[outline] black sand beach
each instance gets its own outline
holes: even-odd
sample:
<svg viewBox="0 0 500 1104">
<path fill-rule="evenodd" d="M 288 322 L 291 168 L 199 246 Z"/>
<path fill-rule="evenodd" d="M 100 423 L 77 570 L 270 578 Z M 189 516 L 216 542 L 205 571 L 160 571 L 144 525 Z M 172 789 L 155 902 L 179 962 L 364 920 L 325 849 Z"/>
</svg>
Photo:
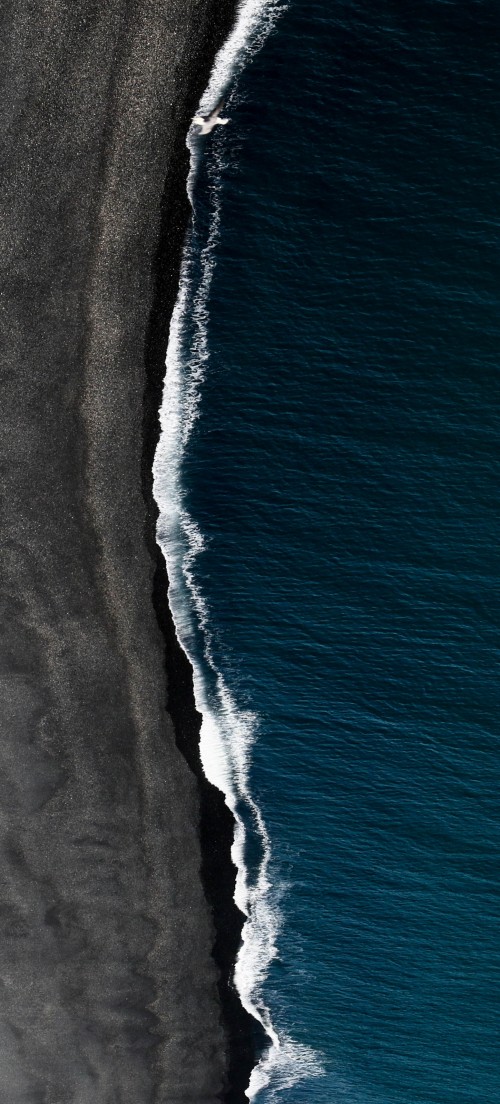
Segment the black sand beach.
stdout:
<svg viewBox="0 0 500 1104">
<path fill-rule="evenodd" d="M 2 312 L 1 471 L 2 598 L 0 784 L 0 1099 L 13 1104 L 126 1104 L 243 1101 L 253 1057 L 252 1028 L 228 982 L 242 924 L 233 904 L 234 873 L 230 860 L 232 824 L 221 795 L 202 780 L 198 756 L 198 729 L 189 666 L 176 643 L 167 603 L 167 580 L 156 540 L 151 468 L 156 442 L 168 325 L 175 298 L 183 237 L 188 217 L 186 132 L 215 54 L 234 18 L 233 2 L 94 0 L 7 3 L 2 19 L 4 102 Z"/>
</svg>

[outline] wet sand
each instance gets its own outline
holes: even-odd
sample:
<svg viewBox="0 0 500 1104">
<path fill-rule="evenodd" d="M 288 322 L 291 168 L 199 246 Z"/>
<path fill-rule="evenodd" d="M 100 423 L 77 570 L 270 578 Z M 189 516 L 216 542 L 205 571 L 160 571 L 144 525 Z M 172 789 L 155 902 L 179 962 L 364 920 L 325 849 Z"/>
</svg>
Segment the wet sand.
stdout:
<svg viewBox="0 0 500 1104">
<path fill-rule="evenodd" d="M 242 922 L 232 903 L 234 875 L 230 860 L 232 824 L 221 797 L 202 779 L 197 750 L 198 727 L 189 666 L 176 644 L 168 609 L 166 571 L 153 537 L 156 517 L 151 478 L 169 318 L 175 300 L 181 248 L 187 219 L 185 134 L 215 54 L 234 17 L 233 3 L 111 0 L 107 3 L 22 0 L 3 9 L 5 142 L 3 154 L 2 207 L 5 245 L 1 263 L 2 369 L 0 420 L 1 505 L 0 922 L 0 1097 L 12 1104 L 123 1104 L 242 1101 L 253 1058 L 251 1027 L 229 985 Z"/>
</svg>

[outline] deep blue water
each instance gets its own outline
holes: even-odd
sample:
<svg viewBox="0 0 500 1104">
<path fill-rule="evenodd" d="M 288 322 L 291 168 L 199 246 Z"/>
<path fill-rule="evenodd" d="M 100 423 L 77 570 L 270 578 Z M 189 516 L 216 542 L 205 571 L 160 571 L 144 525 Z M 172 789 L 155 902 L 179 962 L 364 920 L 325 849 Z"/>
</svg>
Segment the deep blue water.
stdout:
<svg viewBox="0 0 500 1104">
<path fill-rule="evenodd" d="M 208 141 L 224 153 L 222 225 L 209 304 L 210 362 L 202 392 L 201 413 L 183 465 L 190 507 L 208 541 L 196 574 L 209 605 L 217 662 L 240 703 L 261 717 L 250 779 L 272 837 L 275 884 L 286 882 L 279 959 L 272 965 L 265 992 L 277 1029 L 321 1053 L 326 1075 L 281 1092 L 282 1104 L 498 1104 L 500 999 L 500 751 L 500 11 L 493 1 L 293 0 L 274 33 L 240 80 L 229 126 Z M 202 171 L 197 187 L 198 211 L 209 210 L 207 178 Z"/>
</svg>

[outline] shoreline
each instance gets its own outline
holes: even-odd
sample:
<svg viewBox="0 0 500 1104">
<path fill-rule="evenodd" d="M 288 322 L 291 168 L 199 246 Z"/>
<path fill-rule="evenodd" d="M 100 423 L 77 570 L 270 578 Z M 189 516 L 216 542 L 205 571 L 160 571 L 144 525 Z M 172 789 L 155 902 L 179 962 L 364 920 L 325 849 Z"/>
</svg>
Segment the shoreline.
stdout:
<svg viewBox="0 0 500 1104">
<path fill-rule="evenodd" d="M 151 1 L 112 0 L 103 12 L 87 0 L 76 10 L 52 0 L 37 13 L 16 10 L 7 16 L 7 135 L 3 195 L 8 247 L 1 265 L 3 323 L 6 335 L 0 451 L 3 491 L 2 524 L 5 551 L 0 580 L 5 609 L 0 668 L 5 693 L 0 742 L 3 785 L 0 861 L 4 887 L 0 917 L 0 973 L 5 985 L 0 1010 L 6 1096 L 21 1103 L 39 1093 L 81 1104 L 107 1104 L 116 1095 L 125 1104 L 242 1103 L 256 1056 L 257 1025 L 243 1009 L 230 981 L 243 921 L 234 903 L 233 822 L 222 795 L 207 782 L 201 771 L 191 669 L 175 635 L 168 605 L 166 568 L 155 535 L 157 508 L 152 495 L 152 464 L 157 441 L 169 322 L 177 294 L 183 242 L 190 212 L 186 189 L 189 160 L 184 138 L 215 57 L 234 20 L 235 3 L 206 4 L 203 11 L 172 0 L 166 14 Z"/>
<path fill-rule="evenodd" d="M 216 937 L 212 952 L 219 974 L 218 987 L 223 1019 L 229 1040 L 228 1087 L 221 1098 L 228 1104 L 246 1104 L 246 1089 L 266 1036 L 260 1024 L 246 1012 L 231 981 L 245 918 L 234 902 L 236 868 L 230 855 L 234 836 L 234 819 L 221 792 L 207 780 L 202 768 L 199 746 L 201 716 L 196 707 L 191 664 L 177 637 L 168 598 L 168 575 L 164 556 L 156 538 L 156 525 L 160 511 L 153 494 L 153 462 L 160 435 L 160 411 L 162 400 L 169 326 L 177 298 L 184 241 L 191 214 L 186 187 L 190 164 L 186 138 L 189 125 L 208 80 L 216 50 L 214 50 L 204 78 L 200 82 L 186 116 L 186 128 L 175 167 L 181 171 L 174 187 L 167 181 L 162 201 L 162 225 L 154 264 L 155 288 L 147 338 L 145 359 L 147 380 L 144 398 L 142 490 L 147 506 L 147 542 L 151 555 L 156 557 L 153 603 L 160 630 L 165 641 L 165 666 L 167 674 L 167 709 L 173 720 L 177 745 L 197 780 L 200 794 L 200 837 L 202 856 L 202 882 L 214 919 Z M 164 263 L 172 249 L 171 195 L 183 210 L 176 227 L 174 252 L 179 259 L 175 274 L 165 271 Z M 234 12 L 226 21 L 220 44 L 226 39 L 234 20 Z"/>
</svg>

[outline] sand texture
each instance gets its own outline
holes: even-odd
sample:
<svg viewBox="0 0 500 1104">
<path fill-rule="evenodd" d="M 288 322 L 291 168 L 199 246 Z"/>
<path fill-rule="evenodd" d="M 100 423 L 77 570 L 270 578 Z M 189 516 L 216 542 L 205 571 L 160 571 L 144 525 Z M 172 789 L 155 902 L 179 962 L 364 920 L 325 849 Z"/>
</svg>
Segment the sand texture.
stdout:
<svg viewBox="0 0 500 1104">
<path fill-rule="evenodd" d="M 189 676 L 168 626 L 163 568 L 155 546 L 150 474 L 169 316 L 175 297 L 181 244 L 188 214 L 184 184 L 188 161 L 183 139 L 215 51 L 229 29 L 232 7 L 188 0 L 77 0 L 18 0 L 5 4 L 2 17 L 4 142 L 2 196 L 3 245 L 0 278 L 2 329 L 0 440 L 1 473 L 0 990 L 0 1099 L 13 1104 L 174 1104 L 243 1098 L 228 1081 L 233 1041 L 213 951 L 218 922 L 206 891 L 215 857 L 200 844 L 200 785 L 181 748 L 183 740 L 196 767 L 196 724 Z M 204 799 L 205 835 L 210 841 L 210 801 L 214 809 L 213 843 L 228 874 L 228 822 L 214 794 Z M 218 959 L 227 964 L 239 938 L 228 892 L 228 940 Z M 167 711 L 166 664 L 180 679 L 170 692 L 177 701 L 176 725 Z M 239 1024 L 240 1049 L 248 1061 L 248 1040 Z"/>
</svg>

